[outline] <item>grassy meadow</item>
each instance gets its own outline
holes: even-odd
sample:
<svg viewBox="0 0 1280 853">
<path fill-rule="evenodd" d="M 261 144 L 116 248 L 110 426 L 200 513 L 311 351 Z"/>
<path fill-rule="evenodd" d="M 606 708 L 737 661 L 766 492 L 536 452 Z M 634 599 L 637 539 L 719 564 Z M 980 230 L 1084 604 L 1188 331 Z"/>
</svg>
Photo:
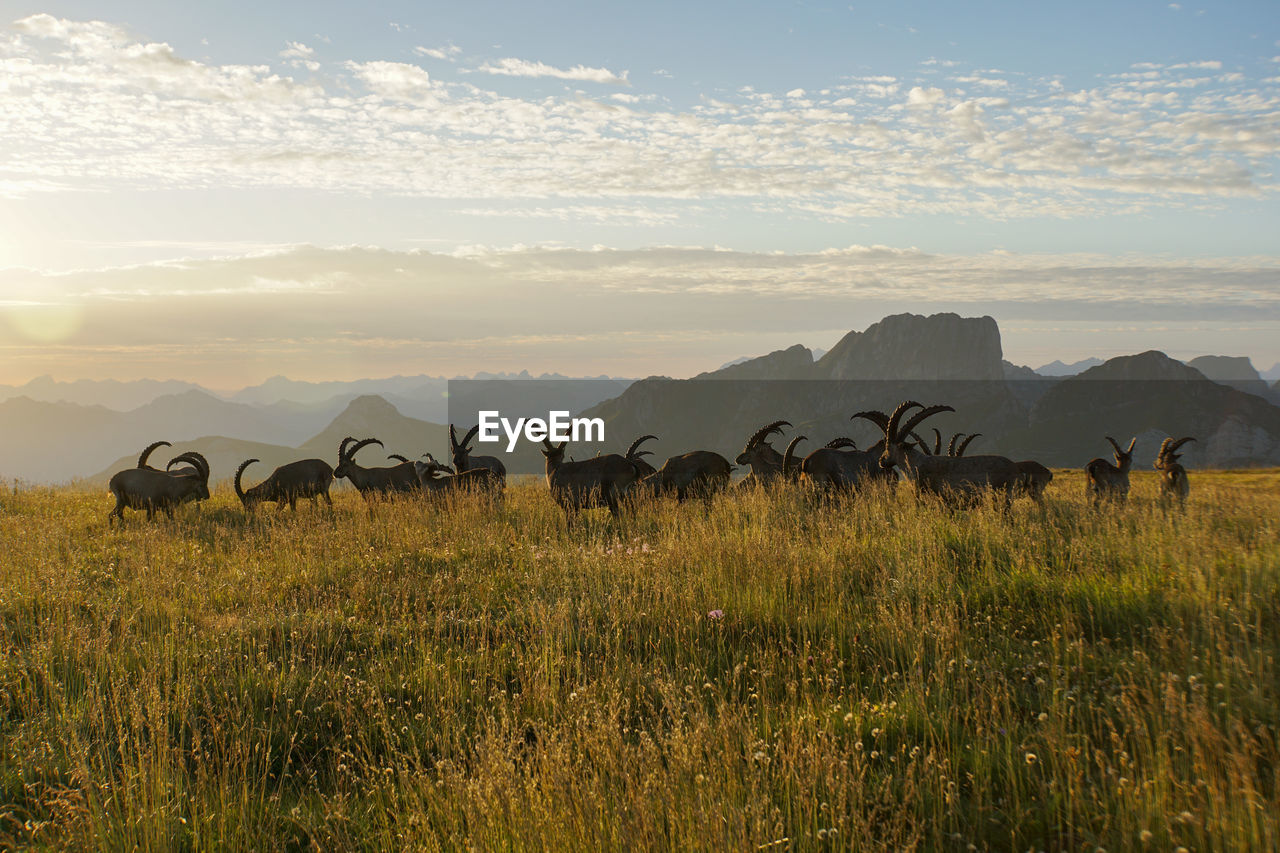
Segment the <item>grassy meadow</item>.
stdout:
<svg viewBox="0 0 1280 853">
<path fill-rule="evenodd" d="M 150 525 L 137 512 L 108 529 L 106 491 L 0 488 L 0 848 L 486 850 L 1151 849 L 1262 850 L 1280 847 L 1280 472 L 1191 472 L 1192 496 L 1182 513 L 1161 510 L 1152 474 L 1138 473 L 1126 508 L 1090 511 L 1078 472 L 1059 472 L 1042 508 L 1021 499 L 1007 517 L 991 506 L 956 512 L 916 500 L 908 488 L 828 501 L 794 488 L 719 497 L 710 505 L 657 502 L 619 524 L 598 512 L 570 533 L 542 483 L 515 485 L 499 508 L 479 502 L 366 504 L 350 491 L 336 496 L 336 507 L 246 518 L 227 486 L 202 507 Z"/>
</svg>

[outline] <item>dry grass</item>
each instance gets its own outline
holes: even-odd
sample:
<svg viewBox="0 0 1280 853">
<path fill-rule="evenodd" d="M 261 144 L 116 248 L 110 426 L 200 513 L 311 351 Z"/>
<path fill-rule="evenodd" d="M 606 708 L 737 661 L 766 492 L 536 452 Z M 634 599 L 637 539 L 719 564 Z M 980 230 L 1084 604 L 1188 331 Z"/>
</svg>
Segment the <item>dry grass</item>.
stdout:
<svg viewBox="0 0 1280 853">
<path fill-rule="evenodd" d="M 991 507 L 953 513 L 917 503 L 906 489 L 829 502 L 792 490 L 717 499 L 712 506 L 656 504 L 619 525 L 597 515 L 570 535 L 542 485 L 512 488 L 504 505 L 395 503 L 368 510 L 355 495 L 341 495 L 334 513 L 309 509 L 248 522 L 226 490 L 176 521 L 106 527 L 109 497 L 63 489 L 0 492 L 0 847 L 191 849 L 756 849 L 1131 849 L 1273 849 L 1280 844 L 1277 722 L 1280 717 L 1280 474 L 1192 473 L 1193 494 L 1183 514 L 1166 514 L 1154 503 L 1155 477 L 1136 474 L 1133 500 L 1119 512 L 1089 512 L 1078 474 L 1060 474 L 1043 509 L 1021 501 L 1007 518 Z"/>
</svg>

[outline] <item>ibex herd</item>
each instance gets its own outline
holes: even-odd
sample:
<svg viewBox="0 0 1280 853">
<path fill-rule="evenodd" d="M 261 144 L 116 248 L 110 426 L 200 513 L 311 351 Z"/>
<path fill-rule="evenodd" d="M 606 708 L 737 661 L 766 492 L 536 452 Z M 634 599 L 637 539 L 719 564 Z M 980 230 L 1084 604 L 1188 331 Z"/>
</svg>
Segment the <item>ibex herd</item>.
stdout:
<svg viewBox="0 0 1280 853">
<path fill-rule="evenodd" d="M 965 456 L 969 444 L 981 434 L 955 433 L 943 453 L 943 434 L 935 428 L 932 448 L 915 432 L 922 422 L 953 407 L 905 401 L 889 414 L 875 410 L 860 411 L 850 417 L 875 424 L 882 436 L 864 452 L 849 437 L 838 437 L 800 459 L 794 451 L 806 436 L 795 436 L 781 454 L 768 441 L 792 424 L 782 419 L 765 425 L 750 436 L 735 463 L 752 469 L 737 488 L 783 482 L 804 484 L 827 491 L 852 491 L 874 484 L 893 485 L 901 476 L 919 493 L 958 503 L 971 503 L 990 493 L 1007 508 L 1018 495 L 1040 501 L 1054 474 L 1034 460 L 1015 461 L 1000 455 Z M 272 502 L 295 510 L 298 499 L 323 500 L 332 507 L 329 489 L 335 478 L 345 478 L 367 499 L 401 495 L 445 496 L 464 493 L 502 498 L 506 482 L 506 467 L 496 457 L 472 455 L 470 445 L 479 428 L 469 430 L 460 442 L 452 424 L 449 433 L 452 467 L 426 453 L 416 462 L 396 453 L 387 456 L 398 464 L 376 467 L 359 466 L 354 457 L 365 446 L 383 444 L 376 438 L 341 440 L 336 468 L 319 459 L 302 459 L 276 468 L 265 480 L 247 489 L 242 486 L 243 472 L 258 459 L 245 460 L 236 470 L 232 485 L 246 512 L 252 514 L 259 503 Z M 670 457 L 659 469 L 645 461 L 641 445 L 658 437 L 643 434 L 622 454 L 605 454 L 579 461 L 565 458 L 566 443 L 543 440 L 546 480 L 552 497 L 564 511 L 569 526 L 582 510 L 603 506 L 617 517 L 628 500 L 670 494 L 680 501 L 696 497 L 708 498 L 728 487 L 734 467 L 723 455 L 700 449 Z M 108 488 L 117 501 L 107 520 L 123 519 L 123 509 L 145 510 L 150 521 L 158 510 L 172 518 L 177 505 L 209 499 L 209 462 L 193 450 L 176 456 L 161 471 L 147 464 L 151 452 L 170 443 L 160 440 L 143 449 L 136 466 L 113 475 Z M 1098 457 L 1084 467 L 1090 503 L 1127 498 L 1135 437 L 1125 450 L 1110 436 L 1115 463 Z M 1182 504 L 1190 490 L 1178 449 L 1195 438 L 1169 438 L 1161 445 L 1153 467 L 1160 472 L 1161 499 Z"/>
</svg>

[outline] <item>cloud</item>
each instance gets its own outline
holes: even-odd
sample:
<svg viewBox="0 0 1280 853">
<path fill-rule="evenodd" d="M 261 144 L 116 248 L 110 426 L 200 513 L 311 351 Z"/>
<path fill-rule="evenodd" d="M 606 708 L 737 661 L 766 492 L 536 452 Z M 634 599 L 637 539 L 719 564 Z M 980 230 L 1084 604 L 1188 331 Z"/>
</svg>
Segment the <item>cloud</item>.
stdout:
<svg viewBox="0 0 1280 853">
<path fill-rule="evenodd" d="M 562 69 L 542 63 L 512 58 L 503 58 L 481 66 L 475 71 L 496 75 L 523 77 L 546 77 L 614 85 L 629 86 L 628 72 L 624 71 L 619 75 L 605 68 L 595 68 L 579 65 L 566 69 Z"/>
<path fill-rule="evenodd" d="M 461 48 L 451 44 L 446 47 L 434 48 L 430 48 L 422 46 L 417 46 L 413 49 L 415 54 L 441 60 L 452 61 L 456 61 L 456 56 L 461 53 Z"/>
<path fill-rule="evenodd" d="M 354 364 L 365 374 L 403 373 L 406 361 L 435 374 L 529 368 L 622 375 L 693 374 L 736 354 L 762 352 L 801 341 L 829 346 L 841 334 L 895 312 L 949 310 L 1032 326 L 1124 324 L 1137 329 L 1177 323 L 1196 328 L 1248 325 L 1261 331 L 1249 338 L 1266 364 L 1280 357 L 1280 258 L 1207 259 L 1190 262 L 1138 256 L 1124 259 L 1086 255 L 937 254 L 906 247 L 856 245 L 814 253 L 744 252 L 702 247 L 474 249 L 464 256 L 358 247 L 321 249 L 305 246 L 248 255 L 51 275 L 23 270 L 0 271 L 0 354 L 34 376 L 78 359 L 107 375 L 165 375 L 173 364 L 220 364 L 225 384 L 243 384 L 274 373 L 316 379 L 347 375 Z M 1167 347 L 1214 352 L 1209 338 L 1187 332 L 1166 335 Z M 57 347 L 50 347 L 48 325 L 33 327 L 33 318 L 75 317 L 75 323 L 58 325 Z M 121 328 L 133 330 L 122 351 Z"/>
</svg>

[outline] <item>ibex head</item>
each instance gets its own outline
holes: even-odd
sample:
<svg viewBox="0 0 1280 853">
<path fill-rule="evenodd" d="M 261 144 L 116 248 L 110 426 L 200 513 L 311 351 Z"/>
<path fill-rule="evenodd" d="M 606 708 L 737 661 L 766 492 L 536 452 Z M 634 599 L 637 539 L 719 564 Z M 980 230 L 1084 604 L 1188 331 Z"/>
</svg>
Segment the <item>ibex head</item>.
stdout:
<svg viewBox="0 0 1280 853">
<path fill-rule="evenodd" d="M 210 465 L 203 455 L 195 451 L 188 451 L 173 458 L 166 464 L 166 472 L 177 463 L 184 462 L 196 469 L 196 477 L 198 481 L 197 494 L 199 500 L 207 500 L 210 496 L 208 485 L 210 473 Z M 182 472 L 177 472 L 177 476 L 182 476 Z"/>
<path fill-rule="evenodd" d="M 904 401 L 886 419 L 881 412 L 859 412 L 852 417 L 862 417 L 882 426 L 884 433 L 884 447 L 879 460 L 880 468 L 887 469 L 904 465 L 909 451 L 908 446 L 916 427 L 927 418 L 942 412 L 953 412 L 955 408 L 944 405 L 925 407 L 914 401 Z M 908 418 L 906 413 L 915 408 L 922 409 Z"/>
<path fill-rule="evenodd" d="M 769 435 L 782 433 L 782 427 L 792 427 L 790 423 L 784 420 L 779 420 L 764 426 L 755 432 L 747 441 L 743 450 L 735 459 L 736 464 L 743 465 L 751 464 L 763 447 L 769 447 L 768 442 Z"/>
<path fill-rule="evenodd" d="M 250 489 L 247 493 L 242 487 L 242 474 L 249 465 L 260 460 L 255 458 L 246 460 L 239 465 L 234 475 L 233 484 L 236 495 L 240 499 L 245 510 L 252 513 L 257 505 L 261 500 L 259 496 L 260 490 Z"/>
<path fill-rule="evenodd" d="M 548 439 L 545 438 L 542 440 L 544 447 L 540 450 L 549 463 L 554 466 L 563 463 L 567 441 L 563 441 L 556 445 L 552 445 Z"/>
<path fill-rule="evenodd" d="M 344 439 L 340 445 L 339 454 L 339 463 L 334 470 L 334 478 L 346 478 L 355 465 L 354 455 L 365 446 L 372 444 L 382 446 L 382 442 L 375 438 L 369 438 L 358 441 L 349 437 Z M 354 442 L 349 448 L 348 443 Z"/>
<path fill-rule="evenodd" d="M 1160 470 L 1177 463 L 1181 456 L 1177 451 L 1184 443 L 1197 441 L 1192 437 L 1186 437 L 1175 440 L 1171 437 L 1167 437 L 1162 442 L 1153 465 L 1155 469 Z"/>
<path fill-rule="evenodd" d="M 1136 443 L 1136 437 L 1132 438 L 1127 449 L 1123 450 L 1113 437 L 1106 436 L 1106 440 L 1111 443 L 1114 449 L 1114 457 L 1116 461 L 1116 466 L 1123 471 L 1127 471 L 1131 465 L 1133 449 Z"/>
<path fill-rule="evenodd" d="M 479 428 L 478 424 L 467 431 L 461 441 L 457 440 L 455 427 L 451 423 L 449 429 L 450 450 L 454 467 L 459 471 L 465 471 L 468 467 L 470 449 L 469 445 L 478 433 Z"/>
</svg>

